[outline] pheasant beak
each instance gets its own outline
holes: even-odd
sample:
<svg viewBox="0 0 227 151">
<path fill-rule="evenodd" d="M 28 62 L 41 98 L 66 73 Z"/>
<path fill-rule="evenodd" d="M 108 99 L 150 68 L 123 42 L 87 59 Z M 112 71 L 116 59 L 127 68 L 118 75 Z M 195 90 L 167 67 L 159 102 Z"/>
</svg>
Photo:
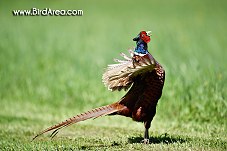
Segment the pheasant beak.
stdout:
<svg viewBox="0 0 227 151">
<path fill-rule="evenodd" d="M 146 31 L 146 33 L 148 36 L 152 36 L 151 31 Z"/>
</svg>

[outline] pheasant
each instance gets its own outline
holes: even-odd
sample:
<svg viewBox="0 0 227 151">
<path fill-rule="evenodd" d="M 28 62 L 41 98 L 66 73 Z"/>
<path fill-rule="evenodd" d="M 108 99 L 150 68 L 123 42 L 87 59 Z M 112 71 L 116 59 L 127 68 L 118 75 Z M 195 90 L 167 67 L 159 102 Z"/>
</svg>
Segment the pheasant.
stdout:
<svg viewBox="0 0 227 151">
<path fill-rule="evenodd" d="M 84 113 L 77 115 L 62 122 L 46 129 L 37 134 L 33 139 L 33 140 L 39 136 L 49 131 L 53 131 L 50 137 L 54 137 L 58 133 L 60 129 L 67 127 L 75 123 L 89 119 L 103 116 L 108 115 L 120 115 L 128 117 L 131 117 L 134 121 L 143 122 L 145 127 L 144 138 L 143 143 L 149 144 L 149 133 L 148 133 L 152 120 L 156 113 L 156 107 L 159 100 L 162 94 L 162 90 L 164 85 L 165 75 L 165 70 L 154 58 L 148 51 L 148 47 L 147 45 L 150 41 L 150 32 L 142 31 L 132 40 L 137 42 L 134 51 L 129 49 L 130 57 L 123 53 L 120 55 L 125 59 L 123 60 L 115 59 L 116 64 L 112 64 L 108 66 L 102 77 L 104 85 L 111 91 L 119 90 L 128 90 L 128 92 L 118 101 L 112 104 L 93 109 Z"/>
</svg>

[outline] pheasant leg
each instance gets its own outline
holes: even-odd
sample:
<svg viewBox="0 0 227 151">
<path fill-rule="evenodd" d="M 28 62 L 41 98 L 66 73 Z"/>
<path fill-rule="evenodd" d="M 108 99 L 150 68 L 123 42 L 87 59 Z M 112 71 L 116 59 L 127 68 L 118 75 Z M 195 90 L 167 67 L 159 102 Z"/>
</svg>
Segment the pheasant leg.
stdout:
<svg viewBox="0 0 227 151">
<path fill-rule="evenodd" d="M 145 129 L 144 136 L 144 140 L 142 140 L 142 143 L 147 144 L 149 144 L 149 130 L 151 122 L 152 121 L 148 121 L 144 122 Z"/>
<path fill-rule="evenodd" d="M 145 128 L 144 136 L 144 140 L 142 142 L 145 144 L 149 144 L 149 131 L 148 130 L 150 129 Z"/>
</svg>

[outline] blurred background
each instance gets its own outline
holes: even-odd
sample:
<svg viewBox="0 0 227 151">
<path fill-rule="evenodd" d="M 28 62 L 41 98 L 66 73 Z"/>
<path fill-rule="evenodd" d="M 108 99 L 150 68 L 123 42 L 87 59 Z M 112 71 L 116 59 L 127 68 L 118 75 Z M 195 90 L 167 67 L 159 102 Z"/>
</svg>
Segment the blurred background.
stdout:
<svg viewBox="0 0 227 151">
<path fill-rule="evenodd" d="M 34 133 L 45 127 L 81 112 L 117 101 L 127 92 L 109 92 L 102 83 L 102 74 L 107 65 L 113 63 L 113 58 L 119 58 L 120 52 L 126 52 L 128 48 L 134 47 L 136 43 L 131 40 L 142 30 L 151 30 L 153 35 L 149 44 L 149 51 L 164 67 L 166 71 L 166 78 L 163 95 L 159 102 L 156 116 L 153 121 L 151 131 L 178 133 L 184 132 L 188 135 L 195 133 L 210 136 L 226 137 L 227 127 L 227 108 L 226 91 L 227 75 L 226 66 L 227 52 L 226 48 L 227 44 L 226 32 L 227 22 L 227 1 L 186 1 L 119 1 L 92 1 L 82 0 L 70 1 L 10 1 L 0 2 L 0 104 L 0 128 L 12 132 L 25 126 Z M 46 8 L 57 9 L 83 9 L 83 16 L 12 16 L 12 10 L 34 8 L 42 9 Z M 137 128 L 142 130 L 143 124 L 133 122 L 129 119 L 121 117 L 107 117 L 82 123 L 90 125 Z"/>
</svg>

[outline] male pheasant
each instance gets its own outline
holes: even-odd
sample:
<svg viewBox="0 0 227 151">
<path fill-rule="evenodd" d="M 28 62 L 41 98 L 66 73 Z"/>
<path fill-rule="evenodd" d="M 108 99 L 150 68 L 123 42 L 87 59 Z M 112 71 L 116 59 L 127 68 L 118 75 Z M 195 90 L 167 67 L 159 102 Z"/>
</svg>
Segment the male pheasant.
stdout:
<svg viewBox="0 0 227 151">
<path fill-rule="evenodd" d="M 150 143 L 149 142 L 149 136 L 148 131 L 150 127 L 152 120 L 156 113 L 156 106 L 162 94 L 162 90 L 164 85 L 165 76 L 165 72 L 163 68 L 153 57 L 147 50 L 147 45 L 150 41 L 150 32 L 141 31 L 136 38 L 132 39 L 138 44 L 134 50 L 135 51 L 129 50 L 131 56 L 130 57 L 122 53 L 121 56 L 125 59 L 123 60 L 114 59 L 118 63 L 109 65 L 103 75 L 103 81 L 105 85 L 108 89 L 113 91 L 118 90 L 125 90 L 130 89 L 125 96 L 124 96 L 118 101 L 112 104 L 97 108 L 93 109 L 90 111 L 77 115 L 62 122 L 46 129 L 37 134 L 33 139 L 33 140 L 39 136 L 47 132 L 52 131 L 51 137 L 53 137 L 58 133 L 61 128 L 67 127 L 75 123 L 86 120 L 91 118 L 95 118 L 106 115 L 120 115 L 130 117 L 134 120 L 139 122 L 143 122 L 145 127 L 144 140 L 142 141 L 146 144 Z"/>
</svg>

